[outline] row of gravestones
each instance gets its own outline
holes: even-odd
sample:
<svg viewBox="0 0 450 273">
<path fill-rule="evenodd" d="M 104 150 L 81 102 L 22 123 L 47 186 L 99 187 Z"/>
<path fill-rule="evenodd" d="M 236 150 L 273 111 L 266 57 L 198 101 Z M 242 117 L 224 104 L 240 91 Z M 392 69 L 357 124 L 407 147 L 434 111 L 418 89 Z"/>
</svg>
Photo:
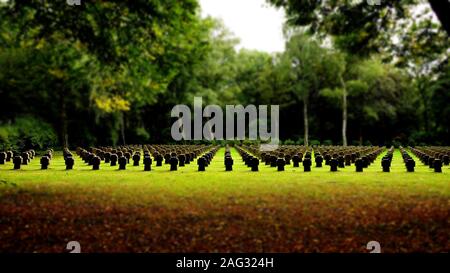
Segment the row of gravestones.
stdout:
<svg viewBox="0 0 450 273">
<path fill-rule="evenodd" d="M 299 154 L 303 154 L 311 150 L 311 148 L 303 146 L 283 145 L 278 146 L 278 148 L 272 151 L 262 151 L 260 150 L 260 146 L 256 145 L 245 145 L 241 147 L 258 158 L 265 162 L 265 159 L 272 158 L 270 157 L 275 156 L 277 158 L 283 158 L 287 161 L 290 161 L 294 155 Z"/>
<path fill-rule="evenodd" d="M 432 146 L 430 147 L 419 147 L 413 148 L 409 147 L 410 150 L 415 153 L 416 152 L 420 154 L 426 155 L 434 159 L 439 159 L 444 164 L 442 165 L 448 166 L 450 163 L 450 147 L 442 147 Z"/>
<path fill-rule="evenodd" d="M 160 160 L 164 160 L 165 164 L 171 164 L 171 170 L 173 171 L 177 170 L 177 162 L 178 166 L 182 167 L 194 160 L 200 156 L 197 161 L 198 171 L 202 172 L 206 170 L 206 167 L 208 167 L 219 148 L 219 146 L 195 145 L 146 145 L 143 149 L 148 149 L 155 159 Z"/>
<path fill-rule="evenodd" d="M 170 171 L 177 171 L 177 166 L 182 167 L 199 157 L 197 160 L 198 171 L 203 173 L 210 164 L 213 158 L 219 149 L 219 146 L 195 145 L 145 145 L 143 148 L 149 150 L 156 160 L 160 161 L 164 160 L 165 164 L 170 164 L 171 166 Z"/>
<path fill-rule="evenodd" d="M 450 148 L 448 147 L 419 147 L 415 148 L 409 147 L 409 148 L 414 154 L 418 154 L 422 156 L 428 156 L 429 158 L 438 159 L 446 166 L 450 165 Z M 428 165 L 430 164 L 425 164 Z"/>
<path fill-rule="evenodd" d="M 164 164 L 170 164 L 170 171 L 174 171 L 178 170 L 178 167 L 183 167 L 193 161 L 199 154 L 205 154 L 198 160 L 199 170 L 200 171 L 204 170 L 208 166 L 219 147 L 215 147 L 202 145 L 148 145 L 140 146 L 135 145 L 131 146 L 114 148 L 107 147 L 95 148 L 90 148 L 89 151 L 82 148 L 77 148 L 77 153 L 83 160 L 87 164 L 93 166 L 93 170 L 99 170 L 101 162 L 109 163 L 112 166 L 119 165 L 119 170 L 125 170 L 130 161 L 133 161 L 133 166 L 139 166 L 141 159 L 141 154 L 140 150 L 142 147 L 143 153 L 143 157 L 144 171 L 151 171 L 152 160 L 151 156 L 153 156 L 157 166 L 162 166 L 164 160 Z"/>
<path fill-rule="evenodd" d="M 368 168 L 384 150 L 383 148 L 375 147 L 359 147 L 345 148 L 327 147 L 327 149 L 316 148 L 315 153 L 316 165 L 321 165 L 321 162 L 325 161 L 325 165 L 330 165 L 330 171 L 335 172 L 340 168 L 345 168 L 345 166 L 350 166 L 354 162 L 357 172 L 363 172 L 363 168 Z M 391 159 L 387 158 L 385 163 L 389 163 L 389 167 L 390 165 Z"/>
<path fill-rule="evenodd" d="M 273 167 L 277 167 L 278 171 L 284 171 L 286 165 L 290 165 L 292 159 L 293 167 L 299 167 L 299 163 L 303 162 L 304 171 L 307 172 L 311 171 L 312 159 L 311 161 L 312 153 L 305 147 L 294 148 L 291 145 L 289 150 L 283 149 L 284 153 L 279 152 L 281 149 L 274 152 L 259 152 L 256 147 L 248 146 L 238 147 L 236 148 L 242 157 L 247 166 L 251 167 L 256 171 L 258 167 L 254 167 L 254 164 L 260 164 L 253 160 L 253 158 L 258 159 L 258 154 L 264 164 Z M 364 168 L 366 168 L 370 166 L 384 149 L 377 147 L 356 147 L 348 150 L 348 152 L 345 156 L 334 151 L 332 146 L 327 148 L 325 157 L 321 155 L 320 150 L 314 151 L 316 167 L 321 168 L 324 161 L 326 165 L 330 165 L 330 171 L 335 172 L 340 168 L 344 168 L 345 165 L 350 166 L 353 161 L 355 164 L 357 172 L 362 172 Z M 391 148 L 385 158 L 385 165 L 384 170 L 388 171 L 392 160 L 393 148 Z M 296 151 L 306 151 L 304 156 L 302 152 L 298 152 L 293 155 Z M 290 152 L 286 154 L 287 150 Z"/>
<path fill-rule="evenodd" d="M 243 162 L 244 160 L 245 165 L 251 168 L 251 171 L 255 172 L 259 171 L 259 164 L 260 162 L 258 158 L 252 155 L 246 151 L 242 148 L 238 146 L 235 146 L 236 149 L 242 158 Z"/>
<path fill-rule="evenodd" d="M 444 153 L 437 152 L 424 148 L 415 148 L 409 147 L 410 151 L 416 156 L 418 157 L 421 162 L 425 165 L 429 166 L 430 169 L 434 169 L 435 172 L 440 173 L 442 172 L 442 166 L 444 165 L 448 166 L 449 164 L 449 155 L 448 155 Z"/>
<path fill-rule="evenodd" d="M 232 171 L 233 169 L 234 160 L 233 159 L 231 153 L 230 147 L 227 145 L 225 148 L 224 159 L 225 171 Z"/>
<path fill-rule="evenodd" d="M 36 152 L 33 150 L 28 150 L 21 153 L 17 153 L 16 155 L 11 151 L 4 152 L 0 152 L 0 164 L 5 164 L 6 162 L 10 162 L 12 161 L 14 170 L 20 170 L 22 165 L 28 165 L 36 156 Z M 53 156 L 53 149 L 48 149 L 40 159 L 41 169 L 47 169 Z"/>
<path fill-rule="evenodd" d="M 213 158 L 217 152 L 219 150 L 220 146 L 214 146 L 210 151 L 204 154 L 197 160 L 198 170 L 200 172 L 204 172 L 211 162 Z"/>
<path fill-rule="evenodd" d="M 409 154 L 403 147 L 401 147 L 399 148 L 403 159 L 403 163 L 404 163 L 406 168 L 408 172 L 414 172 L 416 164 L 416 163 L 412 157 Z"/>
<path fill-rule="evenodd" d="M 381 164 L 383 172 L 390 172 L 391 165 L 393 157 L 394 149 L 394 147 L 391 147 L 383 157 L 381 161 Z"/>
<path fill-rule="evenodd" d="M 188 164 L 193 161 L 199 156 L 204 153 L 212 147 L 204 145 L 145 145 L 143 148 L 149 150 L 153 157 L 157 160 L 164 160 L 164 164 L 170 164 L 171 161 L 174 162 L 173 156 L 177 158 L 181 168 L 184 164 Z"/>
</svg>

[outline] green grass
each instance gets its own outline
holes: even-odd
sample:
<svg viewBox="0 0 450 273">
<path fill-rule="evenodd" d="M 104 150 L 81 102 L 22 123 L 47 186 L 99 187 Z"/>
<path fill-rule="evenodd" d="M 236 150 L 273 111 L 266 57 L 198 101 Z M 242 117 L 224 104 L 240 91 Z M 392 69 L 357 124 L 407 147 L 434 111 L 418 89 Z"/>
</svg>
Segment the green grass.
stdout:
<svg viewBox="0 0 450 273">
<path fill-rule="evenodd" d="M 250 251 L 291 252 L 327 251 L 365 252 L 365 241 L 378 240 L 386 252 L 449 251 L 450 167 L 445 165 L 442 173 L 435 173 L 417 160 L 416 172 L 407 174 L 399 152 L 395 152 L 390 174 L 381 172 L 381 157 L 362 173 L 356 173 L 353 165 L 331 174 L 327 165 L 322 168 L 312 167 L 312 172 L 304 173 L 302 168 L 287 166 L 285 172 L 277 172 L 276 168 L 260 165 L 260 171 L 255 173 L 245 166 L 237 152 L 233 150 L 234 165 L 232 172 L 225 172 L 223 161 L 224 149 L 220 149 L 206 172 L 197 172 L 196 161 L 171 173 L 167 164 L 157 168 L 154 161 L 151 172 L 144 172 L 142 164 L 138 167 L 128 165 L 126 172 L 102 163 L 100 171 L 93 171 L 77 157 L 73 171 L 66 171 L 61 155 L 57 153 L 48 170 L 40 170 L 39 159 L 17 171 L 12 170 L 12 164 L 0 165 L 0 211 L 1 215 L 0 230 L 7 229 L 2 235 L 0 251 L 42 251 L 63 252 L 66 240 L 85 240 L 83 250 L 96 252 L 111 251 L 162 252 L 196 251 L 209 252 Z M 23 230 L 24 225 L 34 227 Z M 43 224 L 49 230 L 41 229 Z M 64 227 L 56 227 L 64 222 Z"/>
</svg>

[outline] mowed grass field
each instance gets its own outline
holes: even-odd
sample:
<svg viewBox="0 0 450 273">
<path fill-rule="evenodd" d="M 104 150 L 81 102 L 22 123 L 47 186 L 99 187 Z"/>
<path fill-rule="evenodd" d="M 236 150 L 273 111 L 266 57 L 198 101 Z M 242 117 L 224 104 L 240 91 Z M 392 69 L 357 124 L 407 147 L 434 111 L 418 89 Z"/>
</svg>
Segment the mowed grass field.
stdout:
<svg viewBox="0 0 450 273">
<path fill-rule="evenodd" d="M 437 173 L 417 161 L 416 173 L 407 173 L 399 151 L 395 151 L 391 173 L 381 172 L 381 157 L 362 173 L 356 173 L 354 165 L 331 174 L 328 166 L 312 169 L 311 173 L 304 173 L 302 168 L 286 167 L 286 172 L 277 172 L 276 168 L 260 165 L 260 171 L 255 173 L 245 166 L 236 150 L 231 151 L 235 162 L 233 172 L 224 172 L 224 149 L 220 149 L 205 173 L 197 172 L 196 161 L 174 172 L 169 172 L 169 164 L 158 168 L 153 161 L 152 172 L 143 172 L 143 166 L 135 167 L 128 164 L 126 172 L 102 163 L 100 171 L 93 171 L 76 156 L 73 171 L 66 171 L 62 156 L 59 152 L 52 161 L 49 170 L 40 170 L 39 157 L 18 171 L 12 170 L 12 162 L 0 166 L 0 252 L 68 252 L 65 245 L 70 241 L 80 241 L 82 252 L 368 252 L 366 246 L 369 241 L 380 241 L 382 252 L 448 252 L 450 248 L 450 167 L 444 165 L 442 173 Z"/>
</svg>

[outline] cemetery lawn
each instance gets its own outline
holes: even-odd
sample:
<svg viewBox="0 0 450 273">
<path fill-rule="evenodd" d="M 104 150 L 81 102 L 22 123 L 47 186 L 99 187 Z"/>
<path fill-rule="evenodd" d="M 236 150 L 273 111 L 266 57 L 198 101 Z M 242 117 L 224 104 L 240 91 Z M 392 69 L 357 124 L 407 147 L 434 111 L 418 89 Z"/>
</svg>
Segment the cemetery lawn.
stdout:
<svg viewBox="0 0 450 273">
<path fill-rule="evenodd" d="M 224 149 L 220 149 L 205 173 L 197 172 L 196 161 L 174 172 L 169 172 L 169 166 L 156 167 L 153 161 L 152 172 L 143 172 L 143 166 L 135 167 L 128 165 L 126 171 L 118 171 L 116 167 L 102 164 L 100 171 L 93 171 L 76 156 L 74 170 L 66 172 L 61 153 L 57 153 L 48 170 L 40 170 L 39 157 L 20 170 L 13 172 L 11 162 L 0 166 L 0 252 L 67 252 L 66 245 L 69 241 L 80 241 L 82 252 L 368 252 L 365 245 L 370 241 L 379 241 L 383 252 L 450 252 L 450 167 L 444 165 L 442 173 L 435 173 L 416 159 L 416 173 L 406 173 L 399 151 L 395 152 L 390 174 L 381 172 L 381 157 L 363 173 L 356 173 L 354 165 L 330 174 L 328 165 L 320 169 L 312 167 L 312 173 L 304 173 L 302 168 L 287 167 L 285 172 L 277 172 L 276 168 L 260 165 L 260 172 L 254 173 L 243 163 L 236 150 L 231 151 L 235 162 L 233 172 L 225 172 L 223 161 Z"/>
</svg>

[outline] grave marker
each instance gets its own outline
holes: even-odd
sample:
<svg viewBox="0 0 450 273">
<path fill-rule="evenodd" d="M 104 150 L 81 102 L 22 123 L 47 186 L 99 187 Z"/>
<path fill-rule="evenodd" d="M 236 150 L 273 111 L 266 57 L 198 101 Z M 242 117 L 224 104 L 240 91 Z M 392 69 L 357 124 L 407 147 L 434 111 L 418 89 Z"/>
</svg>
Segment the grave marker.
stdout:
<svg viewBox="0 0 450 273">
<path fill-rule="evenodd" d="M 48 167 L 50 163 L 50 158 L 48 156 L 44 156 L 40 159 L 41 169 L 44 170 L 48 169 Z"/>
</svg>

